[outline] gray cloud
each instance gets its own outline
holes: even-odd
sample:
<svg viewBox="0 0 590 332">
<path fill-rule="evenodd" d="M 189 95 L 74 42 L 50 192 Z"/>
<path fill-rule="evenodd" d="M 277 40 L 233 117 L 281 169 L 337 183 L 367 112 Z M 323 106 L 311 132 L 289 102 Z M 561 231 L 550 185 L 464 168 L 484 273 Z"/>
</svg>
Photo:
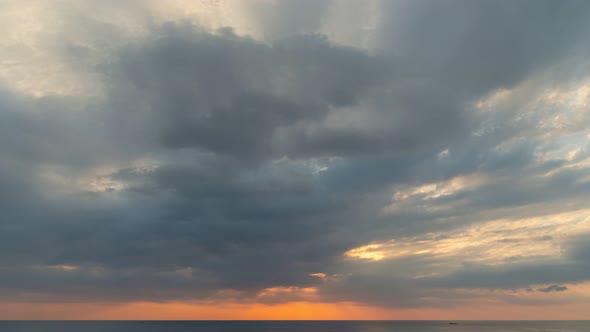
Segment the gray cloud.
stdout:
<svg viewBox="0 0 590 332">
<path fill-rule="evenodd" d="M 267 158 L 271 155 L 290 153 L 282 146 L 274 146 L 277 130 L 321 121 L 331 109 L 355 105 L 373 87 L 391 79 L 389 64 L 383 59 L 369 55 L 360 50 L 331 45 L 324 37 L 313 35 L 295 36 L 268 45 L 234 35 L 230 29 L 211 34 L 186 24 L 170 24 L 154 31 L 153 38 L 136 46 L 123 49 L 118 71 L 123 73 L 123 80 L 129 81 L 138 89 L 139 96 L 148 100 L 150 111 L 136 115 L 152 117 L 152 126 L 159 131 L 161 143 L 166 147 L 174 148 L 195 147 L 218 153 L 240 157 Z"/>
<path fill-rule="evenodd" d="M 511 87 L 539 68 L 551 65 L 570 53 L 584 51 L 579 48 L 581 40 L 588 31 L 587 16 L 589 7 L 585 1 L 569 1 L 558 3 L 551 1 L 524 1 L 517 3 L 484 1 L 477 3 L 466 1 L 441 1 L 434 4 L 425 2 L 404 1 L 390 4 L 392 13 L 383 21 L 382 39 L 392 53 L 408 60 L 412 67 L 425 71 L 426 79 L 436 80 L 445 88 L 458 89 L 455 94 L 467 97 L 501 87 Z"/>
<path fill-rule="evenodd" d="M 543 288 L 541 288 L 537 289 L 537 291 L 546 293 L 553 292 L 561 292 L 566 291 L 569 289 L 565 286 L 555 285 L 550 285 L 550 286 Z"/>
<path fill-rule="evenodd" d="M 184 21 L 151 25 L 146 34 L 93 59 L 93 47 L 68 49 L 67 58 L 89 57 L 101 64 L 81 61 L 77 65 L 101 78 L 105 96 L 93 98 L 54 96 L 35 99 L 5 87 L 0 92 L 0 209 L 0 253 L 2 294 L 17 299 L 24 293 L 33 293 L 41 299 L 110 299 L 125 300 L 218 299 L 220 289 L 238 290 L 237 300 L 250 301 L 260 290 L 275 286 L 318 287 L 321 300 L 362 302 L 390 306 L 444 306 L 446 301 L 469 301 L 473 296 L 457 293 L 456 289 L 520 289 L 552 284 L 538 291 L 563 291 L 561 284 L 590 281 L 587 244 L 580 239 L 569 242 L 565 259 L 542 258 L 525 264 L 516 256 L 497 266 L 467 264 L 458 268 L 452 259 L 423 255 L 373 262 L 344 260 L 345 251 L 368 243 L 449 230 L 498 218 L 539 215 L 583 207 L 590 193 L 586 167 L 563 168 L 573 160 L 538 157 L 548 147 L 534 122 L 520 121 L 516 111 L 484 113 L 474 109 L 473 102 L 501 88 L 512 88 L 554 66 L 566 66 L 588 52 L 579 42 L 589 26 L 585 1 L 500 3 L 447 1 L 434 4 L 409 2 L 386 4 L 380 29 L 381 53 L 336 45 L 325 37 L 314 33 L 330 3 L 284 2 L 266 18 L 272 42 L 258 41 L 226 29 L 212 32 Z M 473 174 L 485 174 L 493 181 L 428 198 L 424 194 L 404 208 L 383 214 L 397 188 L 442 181 Z M 132 165 L 143 158 L 155 159 L 157 167 L 143 171 Z M 300 27 L 298 17 L 307 13 L 315 7 L 308 30 Z M 264 300 L 272 303 L 296 299 L 296 295 L 283 294 Z M 543 235 L 532 238 L 538 242 L 557 241 L 558 237 Z M 293 7 L 299 10 L 287 21 L 280 19 Z M 553 84 L 571 79 L 563 70 Z M 328 281 L 309 275 L 325 271 Z M 508 235 L 500 244 L 522 240 Z"/>
</svg>

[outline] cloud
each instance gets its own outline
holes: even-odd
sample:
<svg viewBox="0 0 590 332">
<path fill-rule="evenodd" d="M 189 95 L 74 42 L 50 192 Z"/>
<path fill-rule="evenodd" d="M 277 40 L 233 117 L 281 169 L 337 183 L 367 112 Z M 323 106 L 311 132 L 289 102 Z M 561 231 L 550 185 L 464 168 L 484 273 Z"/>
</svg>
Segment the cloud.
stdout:
<svg viewBox="0 0 590 332">
<path fill-rule="evenodd" d="M 511 263 L 500 265 L 480 265 L 468 266 L 454 273 L 444 276 L 423 279 L 427 283 L 431 283 L 437 287 L 478 288 L 500 289 L 525 288 L 531 285 L 557 283 L 578 283 L 586 281 L 590 274 L 590 264 L 578 254 L 583 247 L 580 243 L 581 239 L 586 239 L 588 235 L 581 235 L 567 243 L 569 247 L 563 258 L 524 263 Z M 563 291 L 560 286 L 554 285 L 545 288 L 537 289 L 542 292 Z"/>
<path fill-rule="evenodd" d="M 289 153 L 288 147 L 274 145 L 290 139 L 310 123 L 320 122 L 330 111 L 337 112 L 341 107 L 354 106 L 374 87 L 390 79 L 388 64 L 384 59 L 368 55 L 361 50 L 331 45 L 324 37 L 313 35 L 292 37 L 267 45 L 248 38 L 240 37 L 226 29 L 213 34 L 185 24 L 169 24 L 154 31 L 152 37 L 122 51 L 117 72 L 123 73 L 122 79 L 133 84 L 140 98 L 145 98 L 150 106 L 150 113 L 136 114 L 154 121 L 150 125 L 158 130 L 160 144 L 170 148 L 198 148 L 235 157 L 268 158 L 273 155 Z M 294 141 L 292 149 L 299 149 L 300 142 Z M 283 133 L 286 137 L 278 137 Z"/>
<path fill-rule="evenodd" d="M 550 285 L 550 286 L 543 288 L 541 288 L 537 289 L 537 291 L 546 293 L 553 292 L 560 292 L 567 291 L 569 287 L 557 285 Z"/>
<path fill-rule="evenodd" d="M 344 2 L 291 2 L 260 4 L 267 9 L 258 22 L 264 34 L 245 35 L 237 28 L 213 29 L 181 15 L 163 14 L 154 3 L 132 3 L 135 29 L 121 24 L 108 6 L 88 23 L 80 23 L 85 11 L 59 15 L 66 27 L 76 22 L 81 24 L 76 34 L 57 28 L 50 45 L 36 44 L 40 63 L 54 63 L 57 70 L 39 87 L 22 71 L 5 71 L 0 96 L 0 251 L 2 298 L 33 301 L 139 301 L 199 300 L 277 303 L 293 301 L 355 302 L 397 307 L 462 305 L 488 297 L 507 302 L 542 304 L 547 299 L 519 298 L 521 289 L 538 289 L 527 297 L 547 292 L 576 293 L 572 284 L 590 281 L 586 233 L 590 230 L 586 208 L 590 186 L 585 107 L 587 100 L 587 49 L 581 41 L 589 27 L 585 2 L 527 2 L 491 6 L 486 2 L 384 2 L 371 34 L 377 45 L 368 49 L 336 43 L 325 31 L 338 28 L 335 9 L 352 11 Z M 54 82 L 77 86 L 77 79 L 87 83 L 81 90 L 63 88 Z"/>
<path fill-rule="evenodd" d="M 586 19 L 588 4 L 578 1 L 568 1 L 564 3 L 524 1 L 517 4 L 508 3 L 497 5 L 490 2 L 474 3 L 467 1 L 442 1 L 435 4 L 424 2 L 403 1 L 389 3 L 391 13 L 383 22 L 381 40 L 393 54 L 407 59 L 413 67 L 431 74 L 426 77 L 441 83 L 443 90 L 447 88 L 458 89 L 455 94 L 469 98 L 469 94 L 485 93 L 501 87 L 510 88 L 541 68 L 551 65 L 573 52 L 587 52 L 586 48 L 580 48 L 580 41 L 589 29 Z"/>
</svg>

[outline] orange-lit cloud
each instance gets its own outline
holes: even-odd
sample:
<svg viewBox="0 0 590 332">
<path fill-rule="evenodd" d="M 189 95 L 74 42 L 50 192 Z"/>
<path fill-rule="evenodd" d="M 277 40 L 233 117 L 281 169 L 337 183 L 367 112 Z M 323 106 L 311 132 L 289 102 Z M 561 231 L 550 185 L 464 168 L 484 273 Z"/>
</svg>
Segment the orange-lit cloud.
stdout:
<svg viewBox="0 0 590 332">
<path fill-rule="evenodd" d="M 204 304 L 178 303 L 160 303 L 140 302 L 125 304 L 101 303 L 14 303 L 0 302 L 0 319 L 66 320 L 70 319 L 83 320 L 409 320 L 432 319 L 436 320 L 487 319 L 582 319 L 587 318 L 587 307 L 584 303 L 537 307 L 518 305 L 476 304 L 462 307 L 414 309 L 388 309 L 360 305 L 352 303 L 320 303 L 298 302 L 274 305 L 222 303 L 208 305 Z"/>
</svg>

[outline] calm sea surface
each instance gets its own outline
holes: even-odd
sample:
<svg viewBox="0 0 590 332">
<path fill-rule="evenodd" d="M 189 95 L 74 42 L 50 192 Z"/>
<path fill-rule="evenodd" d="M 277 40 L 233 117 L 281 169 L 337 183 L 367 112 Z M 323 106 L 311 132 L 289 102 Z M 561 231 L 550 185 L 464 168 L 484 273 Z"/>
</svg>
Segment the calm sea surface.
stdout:
<svg viewBox="0 0 590 332">
<path fill-rule="evenodd" d="M 435 332 L 455 331 L 460 332 L 590 332 L 590 321 L 459 321 L 452 325 L 447 321 L 311 321 L 135 321 L 119 322 L 107 321 L 98 322 L 88 321 L 69 322 L 57 321 L 38 321 L 32 322 L 0 321 L 0 331 L 6 332 L 131 332 L 293 332 Z"/>
</svg>

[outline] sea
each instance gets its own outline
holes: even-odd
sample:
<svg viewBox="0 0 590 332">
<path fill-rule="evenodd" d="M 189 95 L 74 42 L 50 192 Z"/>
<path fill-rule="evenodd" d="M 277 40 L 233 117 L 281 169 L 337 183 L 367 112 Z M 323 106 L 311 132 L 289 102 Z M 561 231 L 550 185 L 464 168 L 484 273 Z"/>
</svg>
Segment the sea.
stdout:
<svg viewBox="0 0 590 332">
<path fill-rule="evenodd" d="M 7 332 L 448 332 L 572 332 L 590 332 L 590 321 L 0 321 L 0 332 Z"/>
</svg>

